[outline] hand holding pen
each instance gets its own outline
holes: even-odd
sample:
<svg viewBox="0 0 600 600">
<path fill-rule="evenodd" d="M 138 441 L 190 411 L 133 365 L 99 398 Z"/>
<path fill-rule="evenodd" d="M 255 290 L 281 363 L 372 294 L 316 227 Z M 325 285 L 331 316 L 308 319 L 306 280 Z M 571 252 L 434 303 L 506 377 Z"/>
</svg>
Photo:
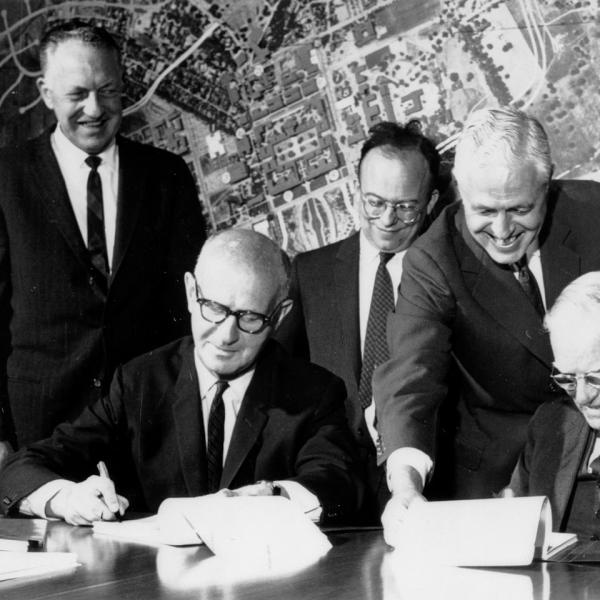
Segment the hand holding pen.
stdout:
<svg viewBox="0 0 600 600">
<path fill-rule="evenodd" d="M 53 498 L 48 502 L 46 511 L 47 517 L 57 517 L 62 518 L 69 523 L 76 525 L 88 525 L 95 521 L 120 519 L 129 505 L 128 500 L 116 493 L 114 483 L 110 478 L 105 464 L 102 460 L 98 465 L 99 475 L 93 475 L 79 483 L 67 482 Z"/>
</svg>

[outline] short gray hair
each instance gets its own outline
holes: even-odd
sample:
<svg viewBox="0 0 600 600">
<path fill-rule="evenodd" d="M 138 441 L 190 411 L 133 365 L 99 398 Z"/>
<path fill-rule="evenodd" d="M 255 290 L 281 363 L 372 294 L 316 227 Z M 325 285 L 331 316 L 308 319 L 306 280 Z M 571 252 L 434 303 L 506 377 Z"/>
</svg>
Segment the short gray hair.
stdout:
<svg viewBox="0 0 600 600">
<path fill-rule="evenodd" d="M 457 142 L 453 173 L 458 182 L 477 166 L 486 164 L 486 156 L 504 156 L 507 163 L 527 161 L 535 167 L 542 183 L 547 182 L 552 175 L 552 163 L 549 142 L 544 129 L 538 120 L 513 107 L 485 108 L 471 114 Z"/>
<path fill-rule="evenodd" d="M 571 319 L 575 313 L 584 313 L 594 317 L 600 321 L 600 271 L 593 271 L 580 276 L 563 289 L 552 307 L 547 313 L 545 319 L 545 325 L 548 330 L 551 331 L 556 321 L 564 317 Z"/>
</svg>

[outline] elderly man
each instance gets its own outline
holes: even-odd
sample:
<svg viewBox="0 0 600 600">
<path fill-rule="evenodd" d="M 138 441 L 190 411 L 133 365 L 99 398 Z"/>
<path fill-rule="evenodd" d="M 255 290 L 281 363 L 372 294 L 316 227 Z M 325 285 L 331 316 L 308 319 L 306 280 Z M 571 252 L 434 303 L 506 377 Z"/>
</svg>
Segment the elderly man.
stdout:
<svg viewBox="0 0 600 600">
<path fill-rule="evenodd" d="M 375 373 L 374 392 L 390 487 L 393 495 L 384 515 L 384 527 L 390 536 L 407 505 L 421 495 L 435 458 L 437 474 L 444 479 L 436 491 L 440 496 L 450 498 L 487 497 L 506 486 L 525 440 L 527 424 L 536 407 L 562 393 L 558 386 L 550 385 L 551 349 L 542 321 L 545 306 L 551 304 L 563 288 L 583 272 L 600 268 L 600 246 L 596 240 L 600 224 L 600 186 L 594 183 L 552 181 L 550 150 L 544 130 L 536 120 L 513 108 L 478 111 L 467 124 L 457 143 L 454 175 L 462 203 L 447 207 L 434 224 L 406 253 L 397 309 L 387 325 L 392 357 Z"/>
<path fill-rule="evenodd" d="M 121 119 L 122 71 L 117 44 L 106 31 L 79 21 L 67 21 L 49 30 L 39 44 L 42 75 L 38 81 L 41 98 L 56 116 L 57 124 L 34 140 L 0 152 L 0 422 L 0 460 L 10 444 L 23 445 L 48 436 L 59 422 L 77 416 L 85 406 L 106 393 L 116 365 L 189 332 L 181 275 L 191 269 L 205 236 L 203 218 L 193 180 L 183 160 L 168 152 L 128 141 L 118 135 Z"/>
<path fill-rule="evenodd" d="M 440 159 L 433 143 L 421 134 L 419 124 L 413 121 L 406 126 L 386 122 L 375 125 L 363 147 L 359 163 L 356 208 L 360 222 L 360 231 L 339 242 L 298 256 L 293 264 L 292 293 L 294 308 L 278 333 L 278 338 L 295 354 L 306 357 L 343 378 L 348 392 L 346 407 L 350 425 L 364 465 L 363 478 L 367 487 L 363 516 L 365 522 L 378 523 L 389 496 L 384 470 L 376 464 L 377 433 L 374 426 L 374 407 L 372 403 L 371 380 L 374 367 L 388 357 L 385 333 L 387 315 L 393 308 L 402 270 L 402 262 L 406 250 L 425 228 L 438 195 L 436 188 Z"/>
<path fill-rule="evenodd" d="M 305 511 L 328 520 L 349 518 L 359 505 L 361 485 L 352 468 L 353 449 L 344 414 L 344 387 L 342 381 L 320 367 L 288 356 L 270 335 L 290 309 L 291 301 L 287 298 L 289 263 L 279 248 L 266 237 L 251 231 L 226 231 L 208 240 L 201 252 L 194 273 L 186 273 L 185 284 L 193 334 L 136 359 L 116 371 L 108 396 L 86 409 L 74 423 L 58 426 L 51 438 L 34 444 L 11 457 L 0 477 L 0 494 L 3 510 L 59 517 L 76 524 L 86 523 L 130 506 L 136 510 L 155 510 L 163 499 L 173 496 L 196 496 L 226 488 L 245 486 L 261 480 L 277 481 L 264 487 L 270 492 L 280 490 L 303 505 Z M 116 486 L 107 479 L 91 475 L 98 460 L 105 459 Z"/>
<path fill-rule="evenodd" d="M 553 381 L 567 393 L 540 407 L 530 422 L 526 444 L 510 483 L 510 489 L 516 495 L 547 495 L 550 499 L 553 512 L 553 522 L 562 530 L 589 536 L 600 536 L 600 500 L 597 483 L 600 472 L 600 442 L 597 434 L 600 429 L 600 270 L 582 275 L 564 289 L 545 318 L 554 356 Z"/>
</svg>

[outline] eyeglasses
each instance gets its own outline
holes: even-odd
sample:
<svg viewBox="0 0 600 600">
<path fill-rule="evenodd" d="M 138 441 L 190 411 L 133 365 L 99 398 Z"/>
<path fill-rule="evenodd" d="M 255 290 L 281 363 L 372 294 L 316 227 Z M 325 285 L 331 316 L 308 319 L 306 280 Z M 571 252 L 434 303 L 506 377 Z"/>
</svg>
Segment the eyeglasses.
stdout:
<svg viewBox="0 0 600 600">
<path fill-rule="evenodd" d="M 583 374 L 567 373 L 563 373 L 559 371 L 553 366 L 551 377 L 555 383 L 568 392 L 573 392 L 575 391 L 578 380 L 582 380 L 587 384 L 597 389 L 600 389 L 600 371 L 591 371 Z"/>
<path fill-rule="evenodd" d="M 375 219 L 380 217 L 389 206 L 393 211 L 398 219 L 407 225 L 414 224 L 419 218 L 423 210 L 412 205 L 404 202 L 393 202 L 384 200 L 374 196 L 366 195 L 361 191 L 359 191 L 366 215 L 370 219 Z"/>
<path fill-rule="evenodd" d="M 196 299 L 199 305 L 201 316 L 207 321 L 215 324 L 219 324 L 226 320 L 231 314 L 235 317 L 237 326 L 241 331 L 251 334 L 257 334 L 263 331 L 265 328 L 274 324 L 283 305 L 288 299 L 282 300 L 268 316 L 260 313 L 248 310 L 243 310 L 233 311 L 228 307 L 215 301 L 200 297 L 198 284 L 194 276 L 196 295 Z"/>
</svg>

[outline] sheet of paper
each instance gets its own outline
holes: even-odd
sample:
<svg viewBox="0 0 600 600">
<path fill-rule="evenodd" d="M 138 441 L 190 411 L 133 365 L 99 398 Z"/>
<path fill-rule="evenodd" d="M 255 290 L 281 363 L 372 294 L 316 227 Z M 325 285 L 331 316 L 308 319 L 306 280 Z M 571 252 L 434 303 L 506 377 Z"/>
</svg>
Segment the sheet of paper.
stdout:
<svg viewBox="0 0 600 600">
<path fill-rule="evenodd" d="M 72 553 L 60 552 L 6 552 L 0 552 L 0 581 L 5 580 L 23 577 L 38 576 L 44 574 L 68 570 L 74 568 L 78 565 L 76 555 Z"/>
<path fill-rule="evenodd" d="M 401 541 L 397 548 L 398 554 L 403 556 L 409 561 L 426 561 L 431 564 L 454 566 L 517 566 L 530 564 L 537 552 L 540 556 L 546 545 L 547 534 L 551 531 L 551 515 L 548 500 L 544 497 L 526 497 L 522 498 L 499 498 L 479 500 L 449 501 L 413 504 L 400 531 Z"/>
<path fill-rule="evenodd" d="M 198 545 L 203 542 L 194 535 L 190 535 L 183 539 L 176 539 L 170 534 L 168 530 L 161 530 L 157 516 L 153 515 L 145 518 L 125 520 L 120 522 L 114 521 L 98 521 L 93 523 L 93 533 L 99 535 L 104 535 L 125 540 L 131 542 L 155 546 L 166 545 Z"/>
</svg>

